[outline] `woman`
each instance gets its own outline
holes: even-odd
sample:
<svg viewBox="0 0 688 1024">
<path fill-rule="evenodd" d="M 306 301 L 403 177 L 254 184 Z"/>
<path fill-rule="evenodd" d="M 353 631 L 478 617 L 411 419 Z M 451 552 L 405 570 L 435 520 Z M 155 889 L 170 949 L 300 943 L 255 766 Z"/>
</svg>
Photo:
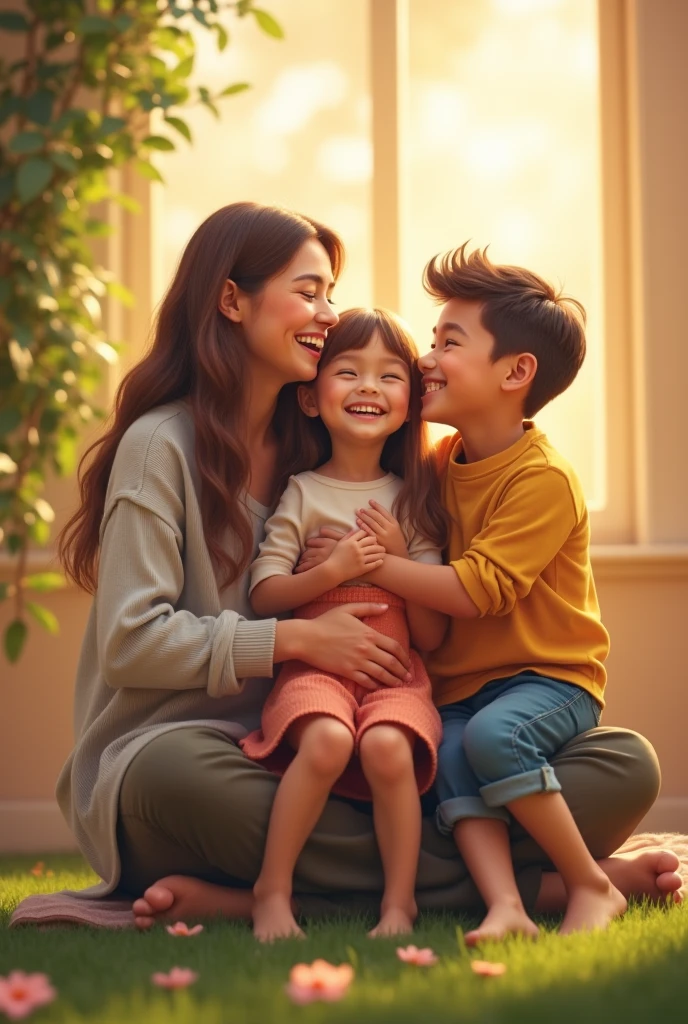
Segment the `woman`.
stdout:
<svg viewBox="0 0 688 1024">
<path fill-rule="evenodd" d="M 327 330 L 338 320 L 328 300 L 342 265 L 343 248 L 336 234 L 314 221 L 280 209 L 238 202 L 210 216 L 190 240 L 160 311 L 152 349 L 120 385 L 112 426 L 95 446 L 81 482 L 81 505 L 62 536 L 61 554 L 71 578 L 95 594 L 80 661 L 75 698 L 76 745 L 58 781 L 58 800 L 84 854 L 105 884 L 85 895 L 101 896 L 118 889 L 139 898 L 134 905 L 137 924 L 146 928 L 157 918 L 217 914 L 251 917 L 251 887 L 258 873 L 277 778 L 242 755 L 237 740 L 257 725 L 275 664 L 292 657 L 346 675 L 370 689 L 407 678 L 409 662 L 400 645 L 359 621 L 381 609 L 371 604 L 345 605 L 314 620 L 254 620 L 247 599 L 247 568 L 262 537 L 263 526 L 298 456 L 292 437 L 296 382 L 314 379 Z M 581 830 L 596 857 L 607 857 L 628 836 L 657 796 L 658 773 L 652 750 L 637 734 L 604 728 L 575 739 L 556 759 L 556 772 Z M 371 819 L 347 802 L 331 799 L 296 866 L 295 889 L 301 910 L 311 913 L 334 904 L 366 905 L 383 885 Z M 450 841 L 438 835 L 429 819 L 425 824 L 418 878 L 420 907 L 467 908 L 476 904 L 477 895 Z M 514 856 L 526 906 L 553 910 L 564 901 L 557 875 L 540 880 L 542 856 L 526 836 L 514 832 Z M 621 859 L 606 864 L 618 887 L 655 894 L 679 887 L 674 855 L 642 853 L 630 871 Z"/>
</svg>

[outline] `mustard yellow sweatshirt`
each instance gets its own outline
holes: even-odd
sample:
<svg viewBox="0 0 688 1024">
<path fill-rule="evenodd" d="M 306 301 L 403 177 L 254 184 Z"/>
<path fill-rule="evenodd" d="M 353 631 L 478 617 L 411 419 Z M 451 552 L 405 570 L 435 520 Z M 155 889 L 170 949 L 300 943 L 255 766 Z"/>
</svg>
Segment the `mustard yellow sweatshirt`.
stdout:
<svg viewBox="0 0 688 1024">
<path fill-rule="evenodd" d="M 437 449 L 445 506 L 451 517 L 448 559 L 481 614 L 477 619 L 452 619 L 443 645 L 429 656 L 428 667 L 439 706 L 469 697 L 488 682 L 527 670 L 576 684 L 589 692 L 603 705 L 609 637 L 601 621 L 589 556 L 589 520 L 581 485 L 571 467 L 533 423 L 527 421 L 523 438 L 496 456 L 468 464 L 456 461 L 463 451 L 459 434 L 442 440 Z"/>
</svg>

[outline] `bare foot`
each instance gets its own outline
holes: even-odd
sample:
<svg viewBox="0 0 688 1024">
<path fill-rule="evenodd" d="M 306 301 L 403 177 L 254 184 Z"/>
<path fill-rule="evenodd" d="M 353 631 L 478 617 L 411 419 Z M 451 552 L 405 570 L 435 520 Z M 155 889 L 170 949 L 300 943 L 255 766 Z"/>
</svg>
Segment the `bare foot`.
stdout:
<svg viewBox="0 0 688 1024">
<path fill-rule="evenodd" d="M 254 936 L 261 942 L 272 942 L 278 939 L 291 938 L 295 937 L 304 938 L 304 933 L 299 927 L 293 915 L 291 902 L 288 896 L 278 893 L 274 893 L 260 899 L 255 898 L 253 909 Z"/>
<path fill-rule="evenodd" d="M 614 886 L 626 896 L 646 897 L 653 901 L 660 901 L 673 894 L 674 902 L 681 902 L 682 898 L 680 890 L 684 882 L 679 873 L 680 865 L 679 859 L 673 851 L 659 849 L 641 851 L 636 853 L 620 853 L 598 862 Z"/>
<path fill-rule="evenodd" d="M 390 907 L 383 911 L 379 923 L 368 934 L 369 937 L 388 937 L 403 934 L 407 934 L 413 932 L 413 924 L 415 917 L 415 913 L 411 916 L 405 909 L 398 907 Z"/>
<path fill-rule="evenodd" d="M 515 904 L 510 902 L 494 903 L 478 928 L 463 935 L 467 946 L 473 946 L 483 941 L 490 940 L 500 940 L 511 934 L 520 934 L 530 938 L 538 938 L 539 930 L 537 926 L 528 916 L 522 904 Z"/>
<path fill-rule="evenodd" d="M 623 894 L 605 877 L 601 885 L 578 886 L 570 890 L 567 910 L 559 932 L 563 935 L 578 931 L 587 931 L 606 928 L 614 918 L 623 914 L 627 908 L 627 901 Z"/>
<path fill-rule="evenodd" d="M 148 888 L 142 897 L 134 901 L 133 908 L 136 927 L 142 930 L 149 928 L 157 921 L 173 921 L 220 916 L 230 919 L 251 920 L 253 905 L 253 895 L 251 890 L 234 889 L 211 883 L 190 876 L 174 875 L 165 877 Z"/>
<path fill-rule="evenodd" d="M 682 878 L 678 872 L 680 865 L 679 859 L 674 852 L 657 848 L 641 849 L 601 859 L 598 863 L 616 889 L 626 897 L 647 898 L 657 903 L 671 896 L 676 903 L 681 901 Z M 557 873 L 543 873 L 542 881 L 535 908 L 537 913 L 557 913 L 567 910 L 567 894 L 561 878 Z"/>
</svg>

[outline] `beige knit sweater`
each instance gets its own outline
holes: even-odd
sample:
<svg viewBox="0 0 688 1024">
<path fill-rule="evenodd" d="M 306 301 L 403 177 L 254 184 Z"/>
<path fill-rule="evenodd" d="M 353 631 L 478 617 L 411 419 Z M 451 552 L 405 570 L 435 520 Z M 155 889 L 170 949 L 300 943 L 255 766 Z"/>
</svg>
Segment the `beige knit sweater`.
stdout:
<svg viewBox="0 0 688 1024">
<path fill-rule="evenodd" d="M 193 421 L 183 402 L 156 408 L 136 421 L 122 437 L 111 473 L 100 534 L 99 580 L 79 660 L 74 706 L 75 746 L 56 784 L 58 803 L 87 860 L 106 883 L 86 893 L 98 897 L 115 889 L 121 873 L 116 838 L 119 790 L 125 773 L 133 758 L 150 740 L 164 732 L 201 723 L 237 739 L 259 724 L 260 710 L 271 684 L 276 618 L 256 621 L 248 601 L 248 572 L 220 593 L 205 542 L 198 498 L 199 482 L 195 463 Z M 254 527 L 254 556 L 263 537 L 265 521 L 271 511 L 247 495 L 244 501 Z"/>
</svg>

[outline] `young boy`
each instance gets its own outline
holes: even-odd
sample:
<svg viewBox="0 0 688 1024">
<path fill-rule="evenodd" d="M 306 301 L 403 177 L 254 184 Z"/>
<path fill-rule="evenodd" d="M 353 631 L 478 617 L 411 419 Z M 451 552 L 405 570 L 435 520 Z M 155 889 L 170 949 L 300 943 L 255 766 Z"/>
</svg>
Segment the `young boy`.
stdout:
<svg viewBox="0 0 688 1024">
<path fill-rule="evenodd" d="M 431 261 L 425 272 L 425 288 L 442 306 L 431 352 L 418 361 L 424 377 L 423 419 L 451 425 L 459 432 L 439 445 L 444 503 L 451 519 L 447 566 L 422 565 L 387 555 L 382 568 L 369 575 L 371 582 L 452 616 L 446 638 L 427 663 L 444 726 L 437 780 L 439 828 L 453 836 L 488 909 L 481 926 L 465 937 L 470 944 L 511 933 L 538 934 L 516 887 L 509 849 L 508 824 L 513 815 L 543 849 L 564 880 L 568 901 L 561 932 L 603 927 L 626 909 L 626 900 L 592 858 L 579 833 L 548 759 L 576 734 L 597 726 L 603 702 L 608 635 L 602 624 L 589 559 L 589 522 L 581 486 L 573 470 L 529 418 L 573 382 L 585 355 L 584 310 L 534 274 L 520 268 L 493 265 L 480 250 L 467 255 L 465 246 Z M 360 523 L 380 535 L 380 515 L 361 509 Z"/>
</svg>

